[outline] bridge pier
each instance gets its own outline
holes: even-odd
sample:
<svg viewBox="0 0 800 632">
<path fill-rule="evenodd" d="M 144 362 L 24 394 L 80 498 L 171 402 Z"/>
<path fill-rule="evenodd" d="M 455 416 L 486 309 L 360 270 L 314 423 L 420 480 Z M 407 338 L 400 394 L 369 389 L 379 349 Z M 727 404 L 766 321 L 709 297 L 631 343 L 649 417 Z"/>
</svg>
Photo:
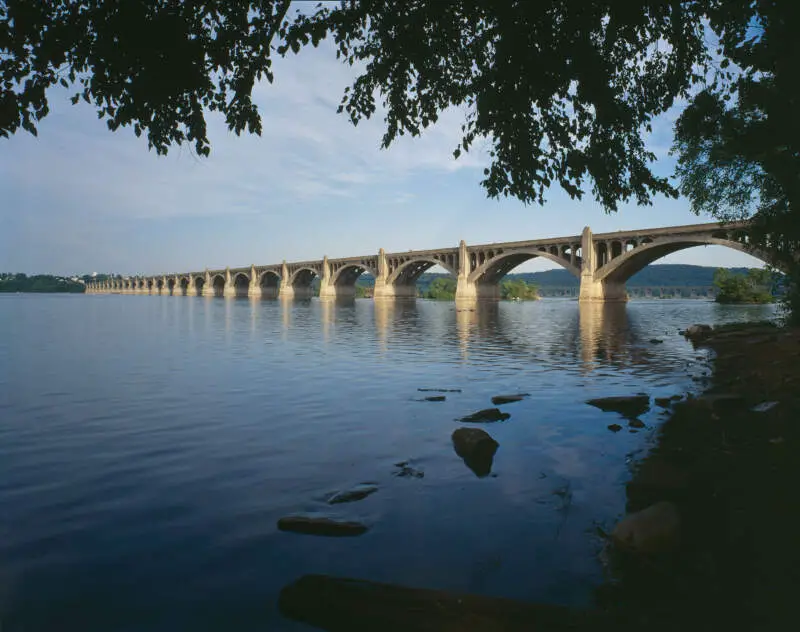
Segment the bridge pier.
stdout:
<svg viewBox="0 0 800 632">
<path fill-rule="evenodd" d="M 628 300 L 625 282 L 616 282 L 595 279 L 595 272 L 598 268 L 597 261 L 597 253 L 591 229 L 587 226 L 582 232 L 581 243 L 582 261 L 579 296 L 579 302 L 624 302 Z"/>
</svg>

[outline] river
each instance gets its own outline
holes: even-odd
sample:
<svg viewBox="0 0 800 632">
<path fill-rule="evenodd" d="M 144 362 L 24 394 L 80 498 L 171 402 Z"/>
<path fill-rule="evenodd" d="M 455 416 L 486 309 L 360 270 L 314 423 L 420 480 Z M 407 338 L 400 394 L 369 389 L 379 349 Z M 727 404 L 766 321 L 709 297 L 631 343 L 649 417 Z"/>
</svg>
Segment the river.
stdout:
<svg viewBox="0 0 800 632">
<path fill-rule="evenodd" d="M 0 295 L 0 626 L 3 632 L 49 631 L 306 630 L 306 626 L 283 619 L 274 604 L 281 587 L 308 572 L 546 602 L 585 605 L 604 578 L 596 527 L 610 528 L 623 512 L 631 463 L 646 451 L 663 416 L 656 408 L 642 416 L 646 430 L 610 432 L 607 425 L 625 420 L 585 404 L 590 397 L 638 393 L 665 396 L 699 389 L 708 370 L 706 359 L 676 332 L 689 324 L 758 320 L 775 315 L 773 306 L 723 306 L 700 300 L 645 300 L 605 307 L 552 298 L 530 303 L 503 302 L 460 311 L 450 302 L 333 302 L 110 295 Z M 523 392 L 530 397 L 502 407 L 511 418 L 483 426 L 499 444 L 490 475 L 479 478 L 454 451 L 450 433 L 464 425 L 455 419 L 491 405 L 493 395 Z M 309 511 L 364 522 L 371 530 L 355 538 L 325 538 L 277 531 L 280 516 Z M 359 502 L 328 506 L 325 495 L 368 481 L 379 490 Z M 444 402 L 425 402 L 421 389 L 451 389 Z M 403 460 L 425 477 L 397 477 Z"/>
</svg>

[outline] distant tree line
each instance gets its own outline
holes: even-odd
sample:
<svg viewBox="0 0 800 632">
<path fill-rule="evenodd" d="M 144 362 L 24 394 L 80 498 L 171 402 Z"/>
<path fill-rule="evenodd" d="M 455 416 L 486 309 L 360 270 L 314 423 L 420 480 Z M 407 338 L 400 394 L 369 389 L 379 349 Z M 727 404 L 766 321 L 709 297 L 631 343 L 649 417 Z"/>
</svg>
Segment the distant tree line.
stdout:
<svg viewBox="0 0 800 632">
<path fill-rule="evenodd" d="M 60 293 L 84 293 L 86 284 L 75 279 L 50 275 L 35 275 L 29 276 L 22 273 L 1 273 L 0 278 L 0 292 Z"/>
</svg>

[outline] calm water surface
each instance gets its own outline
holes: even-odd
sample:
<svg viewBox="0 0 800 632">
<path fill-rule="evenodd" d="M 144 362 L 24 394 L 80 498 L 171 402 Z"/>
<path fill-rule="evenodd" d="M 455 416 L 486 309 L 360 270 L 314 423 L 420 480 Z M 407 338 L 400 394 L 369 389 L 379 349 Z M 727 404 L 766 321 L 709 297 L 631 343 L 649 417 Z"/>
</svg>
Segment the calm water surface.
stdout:
<svg viewBox="0 0 800 632">
<path fill-rule="evenodd" d="M 605 427 L 621 419 L 584 404 L 591 397 L 645 392 L 658 397 L 698 389 L 707 364 L 676 331 L 694 322 L 717 323 L 771 317 L 774 308 L 721 306 L 703 301 L 644 301 L 604 308 L 563 300 L 488 305 L 473 311 L 457 311 L 452 303 L 294 302 L 189 297 L 0 295 L 0 622 L 3 632 L 50 630 L 305 630 L 280 616 L 274 604 L 281 587 L 308 572 L 548 602 L 583 605 L 603 578 L 594 526 L 610 526 L 624 510 L 624 487 L 632 460 L 643 454 L 661 418 L 655 409 L 643 417 L 648 430 L 613 434 Z M 488 406 L 494 394 L 530 392 L 530 398 L 504 407 L 511 419 L 484 427 L 500 444 L 490 476 L 478 478 L 453 451 L 451 436 L 458 417 Z M 278 532 L 277 518 L 295 512 L 311 512 L 367 522 L 371 530 L 361 537 L 332 539 Z M 378 483 L 379 491 L 358 503 L 327 506 L 325 494 L 368 481 Z M 463 389 L 442 403 L 422 402 L 420 388 Z M 425 472 L 423 478 L 395 477 L 399 460 Z"/>
</svg>

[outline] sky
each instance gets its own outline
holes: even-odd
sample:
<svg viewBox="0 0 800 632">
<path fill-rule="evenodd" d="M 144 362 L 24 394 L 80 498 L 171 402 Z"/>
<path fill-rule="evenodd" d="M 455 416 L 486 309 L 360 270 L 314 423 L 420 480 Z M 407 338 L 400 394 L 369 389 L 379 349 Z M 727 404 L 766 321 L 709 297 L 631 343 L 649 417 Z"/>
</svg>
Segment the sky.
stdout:
<svg viewBox="0 0 800 632">
<path fill-rule="evenodd" d="M 475 244 L 580 234 L 586 224 L 597 232 L 697 223 L 714 220 L 692 214 L 686 199 L 655 198 L 653 206 L 626 205 L 610 216 L 587 194 L 582 201 L 572 200 L 558 188 L 550 189 L 545 206 L 527 205 L 512 199 L 490 200 L 479 183 L 488 158 L 482 146 L 454 161 L 452 154 L 460 139 L 461 111 L 449 110 L 419 138 L 402 137 L 388 149 L 380 149 L 383 126 L 381 115 L 354 127 L 335 109 L 355 74 L 324 45 L 275 62 L 275 84 L 257 84 L 254 96 L 263 117 L 263 135 L 234 136 L 214 113 L 208 116 L 212 155 L 199 158 L 189 146 L 173 147 L 166 157 L 157 155 L 127 127 L 111 133 L 89 104 L 70 105 L 69 91 L 60 88 L 49 93 L 51 112 L 40 124 L 38 138 L 21 131 L 0 143 L 0 272 L 72 274 L 100 273 L 155 274 L 295 261 L 372 254 L 382 248 L 391 252 L 454 246 L 461 240 Z M 758 260 L 722 246 L 692 248 L 657 262 L 721 266 L 761 266 Z M 657 119 L 648 145 L 659 156 L 654 170 L 661 175 L 671 174 L 675 163 L 668 155 L 675 110 Z M 516 271 L 540 270 L 555 267 L 550 261 L 537 260 L 521 265 Z"/>
</svg>

